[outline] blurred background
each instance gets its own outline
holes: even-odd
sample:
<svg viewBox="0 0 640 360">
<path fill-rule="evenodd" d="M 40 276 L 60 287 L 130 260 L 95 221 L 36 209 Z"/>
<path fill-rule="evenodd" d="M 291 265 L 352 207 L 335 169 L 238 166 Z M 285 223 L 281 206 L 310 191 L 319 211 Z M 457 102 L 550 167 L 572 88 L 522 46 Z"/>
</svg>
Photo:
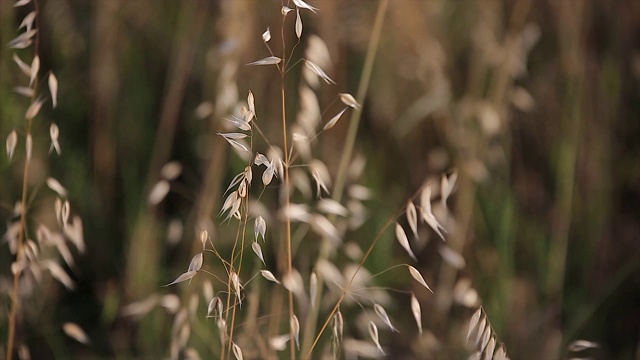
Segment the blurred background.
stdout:
<svg viewBox="0 0 640 360">
<path fill-rule="evenodd" d="M 405 334 L 384 339 L 403 358 L 459 358 L 471 309 L 449 302 L 459 279 L 470 279 L 500 340 L 514 360 L 574 357 L 566 348 L 573 340 L 584 339 L 600 344 L 588 357 L 640 360 L 640 2 L 631 0 L 391 0 L 387 10 L 355 149 L 367 164 L 359 182 L 372 190 L 365 226 L 349 235 L 366 244 L 425 182 L 458 170 L 458 184 L 449 204 L 456 223 L 447 243 L 463 255 L 467 265 L 459 272 L 441 260 L 433 234 L 418 254 L 420 269 L 436 294 L 420 296 L 429 341 Z M 225 249 L 225 235 L 235 231 L 218 216 L 227 184 L 245 165 L 215 132 L 223 130 L 223 118 L 238 99 L 253 91 L 261 128 L 276 145 L 281 141 L 279 76 L 276 71 L 243 65 L 269 55 L 260 35 L 270 27 L 275 54 L 280 52 L 281 1 L 217 0 L 48 0 L 39 2 L 41 75 L 53 70 L 59 82 L 58 108 L 46 105 L 34 123 L 34 159 L 30 189 L 39 189 L 28 214 L 34 222 L 46 221 L 55 193 L 42 188 L 47 176 L 56 177 L 68 190 L 73 213 L 82 218 L 87 249 L 68 270 L 77 285 L 73 292 L 54 282 L 45 283 L 23 310 L 17 338 L 30 347 L 32 358 L 166 358 L 173 320 L 159 309 L 140 319 L 121 315 L 125 306 L 155 294 L 177 294 L 184 302 L 197 285 L 162 288 L 182 273 L 199 245 L 200 229 L 207 228 L 215 242 Z M 339 91 L 355 94 L 362 72 L 378 1 L 309 1 L 319 13 L 303 12 L 303 45 L 314 33 L 326 42 L 333 65 L 325 71 L 338 83 L 318 92 L 321 107 L 337 113 L 333 100 Z M 18 51 L 7 47 L 32 5 L 14 8 L 11 0 L 0 1 L 0 134 L 3 141 L 13 129 L 24 135 L 23 115 L 30 102 L 12 90 L 26 81 L 11 58 L 15 52 L 24 60 L 33 58 L 33 47 Z M 0 155 L 0 233 L 7 231 L 21 192 L 24 155 L 20 144 L 13 160 Z M 315 152 L 335 175 L 348 125 L 345 118 L 320 140 Z M 12 257 L 4 240 L 0 252 L 1 344 L 6 344 Z M 407 259 L 389 231 L 372 257 L 372 274 Z M 163 164 L 177 160 L 183 169 L 162 203 L 149 204 L 149 193 L 160 178 Z M 218 338 L 215 327 L 202 322 L 190 344 L 207 359 L 208 342 Z M 92 343 L 82 346 L 58 330 L 67 321 L 84 328 Z M 288 110 L 294 119 L 298 104 L 299 66 L 288 78 Z M 62 156 L 48 155 L 50 122 L 59 125 Z M 293 16 L 288 17 L 285 30 L 287 44 L 294 44 Z M 415 327 L 409 314 L 394 317 L 398 327 Z M 278 200 L 273 196 L 267 204 L 274 211 Z"/>
</svg>

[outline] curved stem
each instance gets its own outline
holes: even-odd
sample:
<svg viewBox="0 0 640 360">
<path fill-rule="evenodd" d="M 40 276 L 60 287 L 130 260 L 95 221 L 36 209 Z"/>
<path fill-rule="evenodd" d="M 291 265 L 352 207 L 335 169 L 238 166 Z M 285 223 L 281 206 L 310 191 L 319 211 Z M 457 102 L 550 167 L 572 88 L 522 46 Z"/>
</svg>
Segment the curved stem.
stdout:
<svg viewBox="0 0 640 360">
<path fill-rule="evenodd" d="M 333 316 L 339 308 L 342 302 L 350 290 L 354 280 L 360 270 L 364 265 L 364 263 L 371 253 L 385 232 L 395 221 L 397 214 L 394 214 L 394 216 L 390 217 L 382 228 L 365 253 L 349 281 L 344 288 L 341 295 L 319 331 L 305 357 L 305 359 L 309 359 L 313 350 L 317 344 L 321 336 L 331 320 Z"/>
</svg>

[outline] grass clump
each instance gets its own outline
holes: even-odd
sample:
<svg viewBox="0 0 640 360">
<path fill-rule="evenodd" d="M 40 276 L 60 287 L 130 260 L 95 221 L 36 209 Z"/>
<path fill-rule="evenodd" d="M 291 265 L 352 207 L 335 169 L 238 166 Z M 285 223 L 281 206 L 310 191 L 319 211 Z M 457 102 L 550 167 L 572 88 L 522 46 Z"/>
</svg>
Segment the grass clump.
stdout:
<svg viewBox="0 0 640 360">
<path fill-rule="evenodd" d="M 6 138 L 6 153 L 9 161 L 18 162 L 22 169 L 20 195 L 12 209 L 3 209 L 11 213 L 11 219 L 4 237 L 13 258 L 9 268 L 13 278 L 11 290 L 7 292 L 11 303 L 7 323 L 6 359 L 12 359 L 16 353 L 21 358 L 29 358 L 30 351 L 26 342 L 28 329 L 35 322 L 34 311 L 43 305 L 45 299 L 41 297 L 41 289 L 54 279 L 71 292 L 76 286 L 70 271 L 75 267 L 75 254 L 85 253 L 82 219 L 71 210 L 68 190 L 56 179 L 38 172 L 38 168 L 45 160 L 46 155 L 40 154 L 40 142 L 45 143 L 45 138 L 35 138 L 36 128 L 42 125 L 33 123 L 43 118 L 44 106 L 50 104 L 54 110 L 58 102 L 58 81 L 53 71 L 45 71 L 41 67 L 41 61 L 38 49 L 41 35 L 39 24 L 40 10 L 36 1 L 21 0 L 14 6 L 30 8 L 17 29 L 19 33 L 8 45 L 15 52 L 11 55 L 17 69 L 21 74 L 20 84 L 13 88 L 16 94 L 28 100 L 26 110 L 18 106 L 24 113 Z M 60 130 L 56 122 L 51 122 L 48 128 L 50 144 L 48 154 L 60 156 L 62 151 L 59 141 Z M 64 333 L 82 343 L 88 343 L 89 339 L 80 326 L 72 322 L 67 322 L 60 326 Z M 39 89 L 40 85 L 47 85 L 50 92 L 46 95 Z M 31 61 L 23 61 L 21 57 L 30 57 Z"/>
<path fill-rule="evenodd" d="M 186 1 L 159 3 L 153 0 L 76 2 L 0 1 L 0 133 L 7 155 L 0 157 L 0 232 L 4 234 L 0 254 L 0 357 L 41 358 L 332 358 L 373 357 L 412 358 L 500 358 L 509 357 L 632 357 L 637 347 L 635 313 L 638 268 L 635 163 L 637 62 L 629 31 L 637 25 L 627 2 L 445 1 Z"/>
</svg>

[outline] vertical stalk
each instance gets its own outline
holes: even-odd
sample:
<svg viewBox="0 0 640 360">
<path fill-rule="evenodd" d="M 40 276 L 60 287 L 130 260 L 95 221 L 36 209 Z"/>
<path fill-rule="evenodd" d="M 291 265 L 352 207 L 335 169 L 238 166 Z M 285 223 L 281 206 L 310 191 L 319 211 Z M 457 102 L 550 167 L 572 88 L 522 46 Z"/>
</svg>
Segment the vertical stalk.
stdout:
<svg viewBox="0 0 640 360">
<path fill-rule="evenodd" d="M 284 182 L 283 184 L 285 208 L 288 208 L 290 203 L 289 184 L 289 153 L 287 137 L 286 102 L 285 78 L 287 58 L 286 57 L 286 46 L 284 33 L 285 17 L 283 17 L 281 30 L 282 50 L 282 65 L 280 69 L 281 75 L 281 99 L 283 146 L 284 160 Z M 287 254 L 287 275 L 290 279 L 292 273 L 291 226 L 291 222 L 289 218 L 285 217 L 286 248 Z M 295 360 L 294 330 L 290 323 L 294 313 L 293 294 L 291 290 L 287 289 L 288 291 L 289 324 L 290 342 L 290 359 Z"/>
<path fill-rule="evenodd" d="M 376 16 L 372 33 L 368 46 L 367 52 L 361 78 L 358 87 L 356 95 L 356 99 L 361 106 L 359 109 L 353 109 L 350 119 L 348 132 L 341 158 L 333 192 L 333 200 L 340 201 L 343 193 L 347 175 L 348 166 L 352 157 L 362 112 L 362 107 L 369 87 L 375 56 L 378 47 L 385 14 L 389 1 L 387 0 L 381 0 L 378 5 Z"/>
<path fill-rule="evenodd" d="M 562 136 L 559 147 L 559 158 L 556 171 L 556 191 L 558 195 L 556 206 L 557 215 L 554 220 L 547 278 L 547 293 L 561 306 L 570 226 L 572 211 L 575 171 L 581 127 L 583 90 L 583 65 L 580 61 L 583 57 L 581 45 L 582 18 L 584 13 L 582 4 L 573 4 L 567 1 L 559 3 L 560 16 L 558 20 L 560 36 L 560 54 L 566 78 L 565 89 L 565 105 L 561 127 Z M 562 17 L 569 14 L 573 15 L 573 20 L 569 22 L 564 21 L 569 17 Z"/>
<path fill-rule="evenodd" d="M 287 142 L 286 121 L 286 117 L 285 113 L 286 109 L 285 92 L 284 73 L 283 73 L 281 85 L 282 109 L 283 144 L 283 150 L 285 159 L 284 170 L 284 186 L 285 208 L 289 208 L 289 154 Z M 288 276 L 292 277 L 292 262 L 291 239 L 291 221 L 287 216 L 285 221 L 286 231 L 286 236 L 287 258 L 288 265 L 287 272 Z M 294 329 L 289 324 L 290 332 L 290 350 L 291 360 L 295 359 Z M 289 321 L 293 318 L 294 313 L 293 294 L 291 290 L 288 291 L 289 315 Z"/>
<path fill-rule="evenodd" d="M 27 191 L 30 162 L 30 157 L 27 157 L 25 161 L 23 176 L 21 203 L 20 226 L 18 239 L 18 243 L 16 259 L 16 263 L 19 264 L 23 257 L 23 246 L 26 230 L 26 221 Z M 19 279 L 22 271 L 20 270 L 15 272 L 14 276 L 12 292 L 12 303 L 9 321 L 9 329 L 7 351 L 6 359 L 11 359 L 11 355 L 13 351 L 15 335 L 16 322 L 16 318 L 19 305 L 18 297 L 19 289 Z M 31 136 L 32 119 L 29 119 L 27 123 L 27 136 Z"/>
<path fill-rule="evenodd" d="M 25 159 L 23 174 L 20 214 L 20 224 L 16 256 L 16 262 L 18 265 L 24 256 L 23 246 L 26 235 L 26 224 L 27 202 L 28 185 L 29 171 L 32 157 L 28 154 Z M 8 335 L 6 359 L 10 360 L 12 355 L 15 342 L 16 322 L 17 314 L 19 307 L 19 285 L 21 270 L 17 270 L 14 274 L 12 293 L 12 302 L 9 320 L 9 329 Z M 33 0 L 35 14 L 34 27 L 37 31 L 35 35 L 34 48 L 34 56 L 38 56 L 40 26 L 39 19 L 39 9 L 37 0 Z M 38 80 L 36 79 L 33 85 L 33 91 L 30 101 L 32 105 L 36 100 L 37 91 L 38 85 Z M 27 118 L 26 138 L 31 138 L 32 126 L 32 118 Z"/>
<path fill-rule="evenodd" d="M 583 119 L 584 83 L 585 73 L 584 56 L 584 29 L 588 26 L 584 23 L 588 18 L 585 13 L 586 9 L 582 2 L 562 1 L 556 4 L 558 6 L 557 19 L 559 38 L 559 52 L 565 83 L 564 106 L 560 127 L 561 133 L 559 141 L 558 158 L 555 171 L 556 181 L 556 202 L 554 206 L 554 217 L 551 230 L 551 239 L 548 260 L 546 283 L 546 294 L 557 312 L 557 321 L 564 316 L 564 293 L 568 251 L 573 214 L 576 162 L 578 158 Z M 557 357 L 564 353 L 563 345 L 567 336 L 561 333 L 559 339 L 547 339 L 548 343 L 546 356 Z"/>
<path fill-rule="evenodd" d="M 361 105 L 361 109 L 353 109 L 350 119 L 349 127 L 343 150 L 335 183 L 332 193 L 332 199 L 339 202 L 341 201 L 348 171 L 348 166 L 352 157 L 365 98 L 369 87 L 375 57 L 380 40 L 381 31 L 384 21 L 384 17 L 389 1 L 387 0 L 381 0 L 378 4 L 376 16 L 371 37 L 368 46 L 365 61 L 356 95 L 356 101 Z M 310 309 L 306 322 L 302 345 L 302 353 L 310 353 L 314 338 L 319 312 L 319 305 Z M 331 252 L 332 243 L 327 239 L 323 239 L 318 260 L 327 259 Z M 321 274 L 317 273 L 318 285 L 318 289 L 317 298 L 322 298 L 324 280 Z M 330 221 L 335 220 L 335 217 L 331 216 Z"/>
</svg>

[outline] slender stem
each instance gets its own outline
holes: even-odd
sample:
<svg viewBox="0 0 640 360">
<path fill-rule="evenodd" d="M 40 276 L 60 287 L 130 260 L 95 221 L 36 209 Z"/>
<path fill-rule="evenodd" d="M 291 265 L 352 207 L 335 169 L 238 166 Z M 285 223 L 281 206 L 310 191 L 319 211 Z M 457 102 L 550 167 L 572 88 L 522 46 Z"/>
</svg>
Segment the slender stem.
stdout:
<svg viewBox="0 0 640 360">
<path fill-rule="evenodd" d="M 28 157 L 25 161 L 23 176 L 20 223 L 16 261 L 19 264 L 24 255 L 23 254 L 23 246 L 26 229 L 26 214 L 27 180 L 29 175 L 30 159 Z M 10 315 L 7 354 L 6 358 L 10 360 L 13 350 L 15 336 L 16 319 L 19 303 L 18 295 L 19 291 L 19 281 L 22 270 L 15 271 L 12 292 L 12 305 Z M 27 126 L 27 136 L 30 136 L 32 122 L 29 118 Z"/>
<path fill-rule="evenodd" d="M 563 291 L 572 214 L 575 182 L 576 164 L 579 152 L 582 112 L 584 78 L 581 65 L 576 69 L 570 66 L 566 66 L 565 95 L 562 123 L 563 135 L 560 139 L 556 177 L 556 187 L 558 194 L 555 207 L 557 212 L 552 228 L 546 289 L 549 296 L 562 308 Z M 576 20 L 560 29 L 566 33 L 564 45 L 561 42 L 561 57 L 566 58 L 583 58 L 580 53 L 580 20 Z M 571 10 L 580 17 L 583 9 L 577 4 L 574 9 L 562 9 L 567 11 Z M 565 60 L 565 63 L 570 64 L 572 60 Z"/>
<path fill-rule="evenodd" d="M 281 31 L 283 62 L 281 70 L 281 92 L 283 144 L 284 164 L 284 194 L 285 208 L 289 207 L 290 198 L 289 189 L 289 161 L 290 161 L 287 137 L 286 102 L 285 77 L 286 67 L 283 65 L 287 62 L 286 55 L 286 46 L 284 32 L 285 17 L 283 17 Z M 292 277 L 291 223 L 290 219 L 286 217 L 285 222 L 287 261 L 287 276 Z M 290 359 L 295 360 L 294 330 L 289 323 L 290 341 Z M 294 312 L 293 293 L 288 288 L 289 321 L 293 318 Z"/>
<path fill-rule="evenodd" d="M 390 217 L 381 229 L 363 256 L 355 271 L 350 279 L 343 289 L 342 293 L 336 304 L 329 315 L 315 338 L 308 351 L 302 351 L 307 353 L 304 359 L 309 359 L 313 350 L 317 344 L 321 336 L 339 307 L 351 288 L 354 280 L 360 270 L 364 265 L 364 263 L 368 258 L 382 236 L 388 229 L 404 211 L 404 207 L 395 211 L 397 212 Z M 406 264 L 399 264 L 377 274 L 369 278 L 369 279 L 392 269 L 402 266 L 409 266 Z M 412 200 L 424 191 L 424 186 L 416 191 L 411 197 Z"/>
<path fill-rule="evenodd" d="M 389 0 L 381 0 L 378 7 L 372 35 L 369 43 L 362 75 L 357 92 L 356 97 L 358 103 L 363 104 L 368 90 L 376 54 L 380 39 L 384 18 Z M 354 147 L 362 111 L 362 106 L 354 110 L 351 115 L 348 132 L 339 167 L 333 192 L 334 200 L 341 199 L 348 171 L 347 170 L 352 157 Z"/>
<path fill-rule="evenodd" d="M 16 262 L 18 265 L 24 256 L 23 249 L 24 240 L 26 236 L 26 226 L 27 202 L 28 184 L 29 172 L 31 160 L 31 156 L 26 156 L 24 165 L 23 174 L 20 214 L 20 225 L 18 239 L 16 258 Z M 17 314 L 19 307 L 19 285 L 21 270 L 17 270 L 14 275 L 12 293 L 12 302 L 9 320 L 9 331 L 8 335 L 6 359 L 10 360 L 12 355 L 15 341 L 16 321 Z M 39 38 L 40 29 L 38 1 L 33 0 L 35 14 L 34 27 L 38 30 L 35 35 L 34 52 L 34 56 L 38 56 Z M 38 84 L 37 78 L 33 83 L 33 90 L 30 102 L 33 104 L 36 100 Z M 32 122 L 32 118 L 27 119 L 26 137 L 31 138 Z"/>
<path fill-rule="evenodd" d="M 347 136 L 343 150 L 338 171 L 332 193 L 332 199 L 339 202 L 342 198 L 347 175 L 347 169 L 352 157 L 354 147 L 365 98 L 367 93 L 371 76 L 376 53 L 380 39 L 384 18 L 389 0 L 381 0 L 378 4 L 377 11 L 372 34 L 369 43 L 364 66 L 360 80 L 356 97 L 357 102 L 361 105 L 360 109 L 354 109 L 351 115 L 349 127 Z M 316 330 L 316 326 L 319 313 L 319 305 L 310 310 L 306 323 L 302 349 L 302 353 L 308 353 L 308 357 L 320 336 L 311 345 L 312 337 Z M 331 242 L 325 238 L 322 243 L 318 260 L 327 259 L 331 252 Z M 318 298 L 322 298 L 324 278 L 318 273 Z M 325 325 L 326 326 L 331 317 L 329 316 Z M 336 307 L 332 313 L 335 313 Z"/>
<path fill-rule="evenodd" d="M 286 123 L 285 108 L 285 100 L 284 77 L 282 83 L 282 97 L 283 125 L 284 147 L 283 151 L 285 155 L 284 178 L 285 208 L 289 208 L 289 159 L 287 145 Z M 290 278 L 292 275 L 292 262 L 291 229 L 291 220 L 287 217 L 285 221 L 286 229 L 287 260 L 288 264 L 287 272 Z M 288 291 L 289 313 L 289 319 L 292 319 L 294 314 L 293 294 L 291 290 Z M 290 349 L 291 359 L 295 359 L 294 329 L 290 326 L 290 339 L 291 344 Z"/>
<path fill-rule="evenodd" d="M 239 280 L 242 268 L 242 261 L 244 253 L 244 247 L 246 236 L 246 230 L 248 222 L 249 212 L 249 191 L 247 188 L 247 193 L 243 201 L 247 203 L 244 207 L 244 215 L 242 219 L 240 227 L 238 231 L 242 233 L 237 238 L 232 251 L 231 263 L 235 262 L 235 257 L 237 257 L 232 254 L 235 253 L 238 241 L 241 241 L 240 247 L 240 251 L 238 263 L 238 268 L 236 274 Z M 232 312 L 230 328 L 230 339 L 232 339 L 235 327 L 236 311 L 235 305 Z M 242 302 L 241 301 L 241 295 L 239 292 L 236 296 L 238 303 Z M 229 341 L 229 349 L 228 356 L 231 353 L 232 341 Z M 253 163 L 249 160 L 249 164 Z M 229 281 L 229 287 L 231 284 Z M 252 149 L 252 143 L 251 146 Z"/>
<path fill-rule="evenodd" d="M 239 224 L 233 248 L 232 249 L 230 265 L 228 276 L 227 288 L 228 292 L 227 297 L 227 304 L 226 302 L 227 309 L 230 309 L 231 300 L 233 291 L 232 286 L 231 278 L 233 273 L 237 273 L 235 269 L 234 263 L 235 253 L 239 239 L 241 230 L 241 225 Z M 231 324 L 229 332 L 229 342 L 227 348 L 227 356 L 229 357 L 231 353 L 232 347 L 232 342 L 234 329 L 233 325 L 235 320 L 236 310 L 235 305 L 229 316 L 229 312 L 225 318 L 227 322 L 230 315 L 231 317 Z M 220 359 L 224 359 L 224 346 L 222 346 Z M 239 301 L 240 297 L 240 294 L 236 294 L 236 297 Z"/>
<path fill-rule="evenodd" d="M 371 244 L 362 258 L 356 270 L 353 274 L 349 281 L 345 286 L 340 297 L 333 308 L 311 345 L 304 359 L 309 359 L 322 334 L 330 322 L 333 316 L 339 308 L 342 302 L 350 290 L 354 280 L 360 270 L 364 265 L 364 263 L 368 258 L 382 236 L 389 227 L 394 223 L 396 218 L 404 210 L 399 210 L 398 213 L 389 218 L 376 237 Z"/>
</svg>

